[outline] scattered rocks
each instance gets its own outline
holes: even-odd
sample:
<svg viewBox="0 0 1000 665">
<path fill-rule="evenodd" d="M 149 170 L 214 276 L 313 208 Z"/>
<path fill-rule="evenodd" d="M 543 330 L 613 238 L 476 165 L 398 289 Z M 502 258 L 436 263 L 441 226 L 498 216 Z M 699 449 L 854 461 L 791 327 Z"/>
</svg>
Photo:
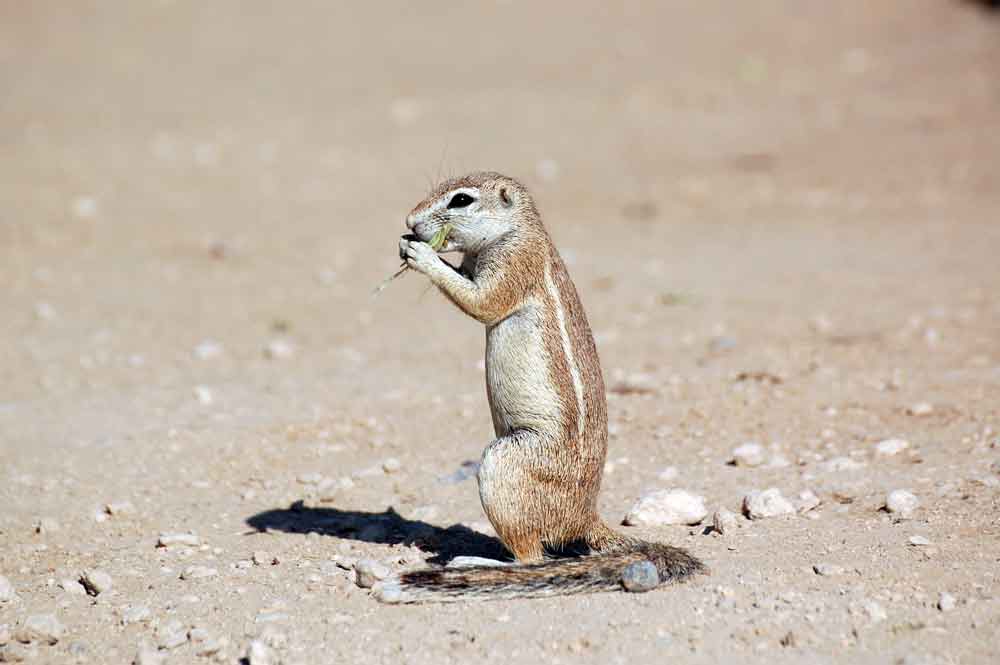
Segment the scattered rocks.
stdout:
<svg viewBox="0 0 1000 665">
<path fill-rule="evenodd" d="M 949 612 L 955 609 L 957 605 L 957 599 L 951 594 L 947 592 L 942 592 L 940 595 L 936 605 L 941 612 Z"/>
<path fill-rule="evenodd" d="M 253 552 L 252 557 L 253 563 L 258 566 L 265 566 L 276 565 L 280 562 L 278 558 L 267 552 L 258 550 Z"/>
<path fill-rule="evenodd" d="M 778 488 L 769 488 L 763 491 L 754 490 L 744 497 L 742 507 L 744 515 L 750 519 L 759 519 L 795 513 L 796 509 L 781 493 Z"/>
<path fill-rule="evenodd" d="M 632 526 L 646 525 L 653 526 L 677 524 L 696 525 L 703 521 L 708 514 L 702 497 L 693 494 L 681 489 L 671 489 L 651 492 L 642 496 L 630 510 L 622 523 Z"/>
<path fill-rule="evenodd" d="M 0 575 L 0 603 L 10 602 L 16 599 L 17 595 L 12 585 L 8 579 L 2 575 Z"/>
<path fill-rule="evenodd" d="M 723 535 L 737 528 L 738 524 L 738 517 L 735 513 L 722 507 L 713 514 L 713 529 L 718 533 Z"/>
<path fill-rule="evenodd" d="M 101 570 L 85 570 L 81 575 L 79 582 L 90 596 L 96 596 L 110 589 L 113 585 L 113 580 L 109 574 Z"/>
<path fill-rule="evenodd" d="M 765 460 L 765 450 L 761 445 L 755 442 L 747 442 L 734 449 L 732 453 L 732 464 L 744 467 L 757 467 L 763 464 Z"/>
<path fill-rule="evenodd" d="M 908 491 L 904 490 L 893 490 L 887 494 L 885 501 L 885 508 L 889 513 L 896 514 L 905 518 L 910 517 L 919 506 L 919 501 L 915 495 Z"/>
<path fill-rule="evenodd" d="M 205 579 L 217 575 L 218 573 L 217 569 L 200 565 L 192 565 L 184 569 L 180 575 L 180 579 L 185 580 L 196 580 Z"/>
<path fill-rule="evenodd" d="M 52 614 L 38 614 L 28 616 L 20 627 L 16 629 L 13 636 L 16 641 L 23 643 L 37 643 L 55 645 L 63 635 L 64 628 L 56 616 Z"/>
<path fill-rule="evenodd" d="M 817 575 L 829 577 L 838 576 L 842 575 L 846 572 L 844 567 L 835 564 L 827 563 L 818 563 L 813 566 L 813 570 Z"/>
<path fill-rule="evenodd" d="M 382 564 L 372 559 L 362 559 L 355 563 L 354 568 L 356 575 L 356 584 L 362 588 L 370 588 L 374 586 L 376 582 L 384 579 L 389 576 L 390 572 L 388 568 Z"/>
<path fill-rule="evenodd" d="M 910 447 L 910 443 L 906 440 L 895 438 L 880 441 L 876 446 L 876 455 L 883 457 L 895 456 Z"/>
<path fill-rule="evenodd" d="M 190 533 L 160 533 L 156 547 L 171 547 L 178 546 L 197 547 L 200 543 L 200 539 L 196 534 Z"/>
<path fill-rule="evenodd" d="M 655 565 L 649 561 L 640 561 L 628 565 L 623 572 L 621 582 L 624 588 L 630 592 L 646 592 L 656 588 L 659 584 L 659 576 Z"/>
</svg>

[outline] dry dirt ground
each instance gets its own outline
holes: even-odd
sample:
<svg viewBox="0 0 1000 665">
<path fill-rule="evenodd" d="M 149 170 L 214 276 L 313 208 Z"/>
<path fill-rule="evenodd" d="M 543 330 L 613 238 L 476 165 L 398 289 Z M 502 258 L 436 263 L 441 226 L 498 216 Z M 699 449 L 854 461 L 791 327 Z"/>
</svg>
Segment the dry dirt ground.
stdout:
<svg viewBox="0 0 1000 665">
<path fill-rule="evenodd" d="M 0 12 L 0 576 L 0 654 L 37 663 L 235 663 L 256 640 L 252 663 L 733 663 L 996 663 L 1000 658 L 1000 20 L 970 4 L 945 0 L 731 2 L 680 0 L 668 3 L 386 3 L 7 2 Z M 746 492 L 776 486 L 789 500 L 810 489 L 823 503 L 808 513 L 748 521 L 720 535 L 698 527 L 622 528 L 690 548 L 711 565 L 711 575 L 656 592 L 439 606 L 381 606 L 354 584 L 351 560 L 367 556 L 398 570 L 463 554 L 498 554 L 471 478 L 460 473 L 492 437 L 483 385 L 482 330 L 409 274 L 373 301 L 370 289 L 395 269 L 403 217 L 437 177 L 477 168 L 505 171 L 529 184 L 575 278 L 596 333 L 608 384 L 612 435 L 601 509 L 616 525 L 643 491 L 678 487 L 704 496 L 709 510 L 738 510 Z M 63 632 L 54 645 L 18 641 L 39 616 L 53 615 Z M 907 519 L 880 510 L 889 490 L 909 489 L 921 504 Z M 763 466 L 727 465 L 734 448 L 749 440 L 765 447 Z M 193 533 L 198 544 L 156 547 L 160 533 Z M 910 446 L 892 457 L 876 455 L 877 443 L 896 437 Z M 77 581 L 85 570 L 103 590 L 91 597 Z"/>
</svg>

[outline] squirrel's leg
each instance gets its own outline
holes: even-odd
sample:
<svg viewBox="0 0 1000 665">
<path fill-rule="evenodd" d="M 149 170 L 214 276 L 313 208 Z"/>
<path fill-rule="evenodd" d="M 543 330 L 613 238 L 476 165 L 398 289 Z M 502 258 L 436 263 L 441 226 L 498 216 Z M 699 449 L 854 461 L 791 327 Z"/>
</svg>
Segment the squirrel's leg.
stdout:
<svg viewBox="0 0 1000 665">
<path fill-rule="evenodd" d="M 540 436 L 534 432 L 516 431 L 495 440 L 484 451 L 478 474 L 480 496 L 484 510 L 500 539 L 520 563 L 540 562 L 544 557 L 544 548 L 542 543 L 544 506 L 533 500 L 535 484 L 529 473 L 531 450 L 540 444 Z"/>
</svg>

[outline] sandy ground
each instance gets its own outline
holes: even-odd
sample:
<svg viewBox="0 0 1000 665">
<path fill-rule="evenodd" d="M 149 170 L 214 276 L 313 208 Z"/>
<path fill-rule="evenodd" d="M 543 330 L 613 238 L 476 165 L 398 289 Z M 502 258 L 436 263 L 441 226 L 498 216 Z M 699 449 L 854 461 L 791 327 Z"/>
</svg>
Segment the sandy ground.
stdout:
<svg viewBox="0 0 1000 665">
<path fill-rule="evenodd" d="M 40 663 L 236 662 L 257 639 L 252 662 L 503 663 L 996 663 L 1000 650 L 1000 21 L 968 4 L 943 0 L 741 3 L 680 0 L 669 3 L 407 3 L 403 4 L 182 2 L 5 3 L 0 12 L 0 571 L 0 657 Z M 482 330 L 410 274 L 373 300 L 370 289 L 395 269 L 403 217 L 437 178 L 477 168 L 502 170 L 527 182 L 569 264 L 595 330 L 610 391 L 611 442 L 601 508 L 615 525 L 644 491 L 680 487 L 735 512 L 749 490 L 776 487 L 790 500 L 811 489 L 823 503 L 808 513 L 748 521 L 722 535 L 698 527 L 622 528 L 690 548 L 712 566 L 711 575 L 657 592 L 443 606 L 381 606 L 355 585 L 350 562 L 367 556 L 398 570 L 465 554 L 500 554 L 462 462 L 476 460 L 492 433 L 483 387 Z M 36 616 L 53 615 L 63 629 L 56 645 L 18 642 Z M 909 489 L 921 504 L 908 519 L 880 511 L 889 490 Z M 764 446 L 762 467 L 729 466 L 732 450 L 749 440 Z M 196 533 L 197 544 L 156 547 L 160 533 Z M 876 455 L 877 443 L 897 437 L 910 446 L 892 457 Z M 89 597 L 77 581 L 85 570 L 104 589 Z"/>
</svg>

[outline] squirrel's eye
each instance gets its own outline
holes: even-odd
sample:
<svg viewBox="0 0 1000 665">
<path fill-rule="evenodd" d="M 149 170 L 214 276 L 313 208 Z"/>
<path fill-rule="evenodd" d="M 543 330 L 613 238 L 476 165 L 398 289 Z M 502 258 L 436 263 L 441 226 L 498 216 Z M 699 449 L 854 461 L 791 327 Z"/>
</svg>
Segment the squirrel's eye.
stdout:
<svg viewBox="0 0 1000 665">
<path fill-rule="evenodd" d="M 476 200 L 471 196 L 465 193 L 459 193 L 454 195 L 448 204 L 447 209 L 461 208 L 465 208 Z"/>
</svg>

